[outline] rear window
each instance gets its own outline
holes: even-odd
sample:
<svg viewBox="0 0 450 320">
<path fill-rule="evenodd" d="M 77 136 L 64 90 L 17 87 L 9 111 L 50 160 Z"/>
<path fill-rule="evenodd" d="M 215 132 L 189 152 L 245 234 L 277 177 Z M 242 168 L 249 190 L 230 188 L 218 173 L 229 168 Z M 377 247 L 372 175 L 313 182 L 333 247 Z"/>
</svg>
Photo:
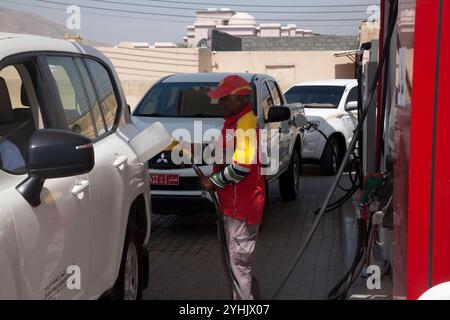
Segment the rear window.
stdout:
<svg viewBox="0 0 450 320">
<path fill-rule="evenodd" d="M 305 108 L 337 108 L 341 100 L 343 94 L 345 90 L 345 86 L 295 86 L 290 89 L 285 93 L 285 97 L 288 103 L 302 103 Z"/>
<path fill-rule="evenodd" d="M 143 100 L 137 107 L 134 116 L 164 117 L 223 117 L 223 108 L 218 105 L 218 100 L 210 99 L 206 94 L 211 90 L 218 87 L 218 83 L 159 83 L 153 87 Z"/>
</svg>

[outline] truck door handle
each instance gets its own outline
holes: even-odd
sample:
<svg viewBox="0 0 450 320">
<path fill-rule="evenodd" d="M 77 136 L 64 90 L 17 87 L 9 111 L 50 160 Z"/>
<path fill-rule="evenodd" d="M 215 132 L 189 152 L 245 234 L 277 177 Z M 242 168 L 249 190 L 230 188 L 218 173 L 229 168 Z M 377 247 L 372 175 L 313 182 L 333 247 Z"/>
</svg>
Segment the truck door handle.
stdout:
<svg viewBox="0 0 450 320">
<path fill-rule="evenodd" d="M 126 155 L 117 155 L 117 156 L 113 163 L 114 167 L 118 168 L 119 169 L 124 169 L 121 167 L 125 165 L 126 163 L 127 165 L 128 157 Z"/>
<path fill-rule="evenodd" d="M 77 181 L 77 183 L 72 187 L 71 191 L 72 195 L 77 196 L 79 195 L 86 189 L 90 186 L 90 184 L 88 180 L 80 180 L 82 181 Z"/>
</svg>

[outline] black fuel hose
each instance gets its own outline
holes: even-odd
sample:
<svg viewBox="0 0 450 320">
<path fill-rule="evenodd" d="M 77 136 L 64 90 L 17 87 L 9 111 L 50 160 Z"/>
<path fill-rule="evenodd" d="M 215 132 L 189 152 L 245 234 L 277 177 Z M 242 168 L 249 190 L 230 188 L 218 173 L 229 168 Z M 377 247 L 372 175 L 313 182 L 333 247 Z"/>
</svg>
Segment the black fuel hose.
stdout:
<svg viewBox="0 0 450 320">
<path fill-rule="evenodd" d="M 330 149 L 331 149 L 333 156 L 338 163 L 339 159 L 334 149 L 332 144 L 330 143 L 329 139 L 326 134 L 315 125 L 311 127 L 311 128 L 316 131 L 324 138 L 326 146 L 327 144 Z M 339 183 L 338 186 L 339 188 L 344 191 L 349 192 L 356 188 L 357 190 L 360 186 L 361 185 L 356 183 L 356 179 L 354 179 L 351 177 L 351 173 L 349 173 L 349 177 L 351 184 L 352 182 L 352 187 L 349 189 L 342 187 Z M 353 158 L 354 156 L 353 162 L 357 157 L 353 151 Z M 358 170 L 358 168 L 356 165 L 356 170 Z M 360 176 L 357 174 L 356 178 Z"/>
<path fill-rule="evenodd" d="M 281 291 L 294 270 L 312 239 L 321 221 L 334 193 L 338 186 L 340 178 L 343 173 L 346 163 L 349 159 L 363 130 L 363 126 L 371 106 L 377 87 L 378 82 L 380 78 L 381 71 L 385 63 L 387 56 L 390 52 L 390 44 L 397 18 L 398 0 L 393 0 L 392 16 L 390 16 L 387 35 L 384 47 L 379 64 L 378 64 L 374 78 L 369 89 L 369 96 L 362 110 L 363 110 L 359 121 L 348 149 L 344 157 L 335 179 L 322 206 L 304 243 L 298 252 L 293 262 L 289 267 L 286 274 L 281 283 L 273 295 L 272 299 L 275 299 Z"/>
<path fill-rule="evenodd" d="M 359 157 L 354 153 L 353 154 L 352 166 L 354 163 L 356 171 L 356 175 L 354 179 L 351 172 L 349 172 L 349 179 L 352 186 L 348 189 L 342 186 L 338 182 L 338 187 L 346 193 L 342 197 L 330 204 L 328 206 L 325 212 L 329 212 L 333 211 L 341 206 L 354 195 L 356 191 L 360 188 L 362 184 L 358 180 L 360 175 L 358 171 L 360 168 L 358 161 Z M 312 129 L 318 132 L 324 139 L 326 143 L 331 150 L 334 158 L 338 161 L 338 157 L 326 134 L 315 125 L 310 122 L 307 129 Z M 320 208 L 318 208 L 315 212 L 315 214 L 319 214 Z"/>
<path fill-rule="evenodd" d="M 219 244 L 222 249 L 222 258 L 224 262 L 228 276 L 231 282 L 233 287 L 238 294 L 241 300 L 246 300 L 242 291 L 239 285 L 235 275 L 231 267 L 231 262 L 228 249 L 228 245 L 226 239 L 224 226 L 222 217 L 222 213 L 220 209 L 219 203 L 214 191 L 210 190 L 209 193 L 214 206 L 217 220 L 218 236 Z M 199 167 L 195 164 L 191 164 L 193 169 L 199 178 L 203 178 L 205 176 Z"/>
<path fill-rule="evenodd" d="M 351 287 L 358 277 L 363 265 L 365 255 L 364 244 L 360 236 L 366 232 L 361 218 L 358 218 L 358 244 L 352 266 L 340 281 L 332 288 L 328 294 L 328 299 L 333 300 L 342 300 L 346 298 Z M 380 129 L 378 135 L 378 140 L 380 143 L 378 150 L 378 154 L 376 154 L 377 167 L 379 168 L 382 151 L 383 141 L 383 133 L 386 104 L 386 96 L 389 73 L 388 75 L 389 65 L 389 55 L 387 55 L 384 65 L 384 77 L 382 95 L 382 107 L 380 119 Z M 390 15 L 391 19 L 397 15 L 397 3 L 396 3 L 390 7 Z M 373 226 L 369 222 L 369 235 Z M 370 251 L 366 253 L 370 255 Z"/>
</svg>

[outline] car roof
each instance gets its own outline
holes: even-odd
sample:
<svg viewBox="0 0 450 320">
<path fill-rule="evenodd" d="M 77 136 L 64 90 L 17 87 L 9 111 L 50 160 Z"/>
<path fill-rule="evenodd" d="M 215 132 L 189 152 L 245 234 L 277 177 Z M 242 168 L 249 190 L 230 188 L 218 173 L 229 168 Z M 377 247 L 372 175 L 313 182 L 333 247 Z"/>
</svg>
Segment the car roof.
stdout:
<svg viewBox="0 0 450 320">
<path fill-rule="evenodd" d="M 0 60 L 12 55 L 29 52 L 37 52 L 42 51 L 53 52 L 63 52 L 83 54 L 89 54 L 104 59 L 104 56 L 97 50 L 92 47 L 69 41 L 66 40 L 56 39 L 40 36 L 24 34 L 4 33 L 0 33 Z"/>
<path fill-rule="evenodd" d="M 267 78 L 273 78 L 267 75 L 248 73 L 208 73 L 202 72 L 204 73 L 180 73 L 169 76 L 161 81 L 164 83 L 189 82 L 219 82 L 227 76 L 235 74 L 240 76 L 249 82 L 252 82 L 253 77 L 256 76 Z"/>
<path fill-rule="evenodd" d="M 292 87 L 297 86 L 312 86 L 310 85 L 318 86 L 322 86 L 320 85 L 327 86 L 346 86 L 352 84 L 357 84 L 357 80 L 355 79 L 325 79 L 323 80 L 307 81 L 298 83 L 293 85 Z"/>
</svg>

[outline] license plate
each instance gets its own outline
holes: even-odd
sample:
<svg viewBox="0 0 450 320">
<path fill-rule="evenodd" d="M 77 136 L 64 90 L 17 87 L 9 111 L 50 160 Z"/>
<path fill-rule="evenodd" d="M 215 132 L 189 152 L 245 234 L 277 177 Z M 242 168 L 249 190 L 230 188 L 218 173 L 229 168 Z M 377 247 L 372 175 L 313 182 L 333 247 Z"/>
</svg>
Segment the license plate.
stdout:
<svg viewBox="0 0 450 320">
<path fill-rule="evenodd" d="M 167 185 L 178 186 L 179 184 L 179 175 L 171 174 L 150 174 L 150 184 L 155 185 Z"/>
</svg>

